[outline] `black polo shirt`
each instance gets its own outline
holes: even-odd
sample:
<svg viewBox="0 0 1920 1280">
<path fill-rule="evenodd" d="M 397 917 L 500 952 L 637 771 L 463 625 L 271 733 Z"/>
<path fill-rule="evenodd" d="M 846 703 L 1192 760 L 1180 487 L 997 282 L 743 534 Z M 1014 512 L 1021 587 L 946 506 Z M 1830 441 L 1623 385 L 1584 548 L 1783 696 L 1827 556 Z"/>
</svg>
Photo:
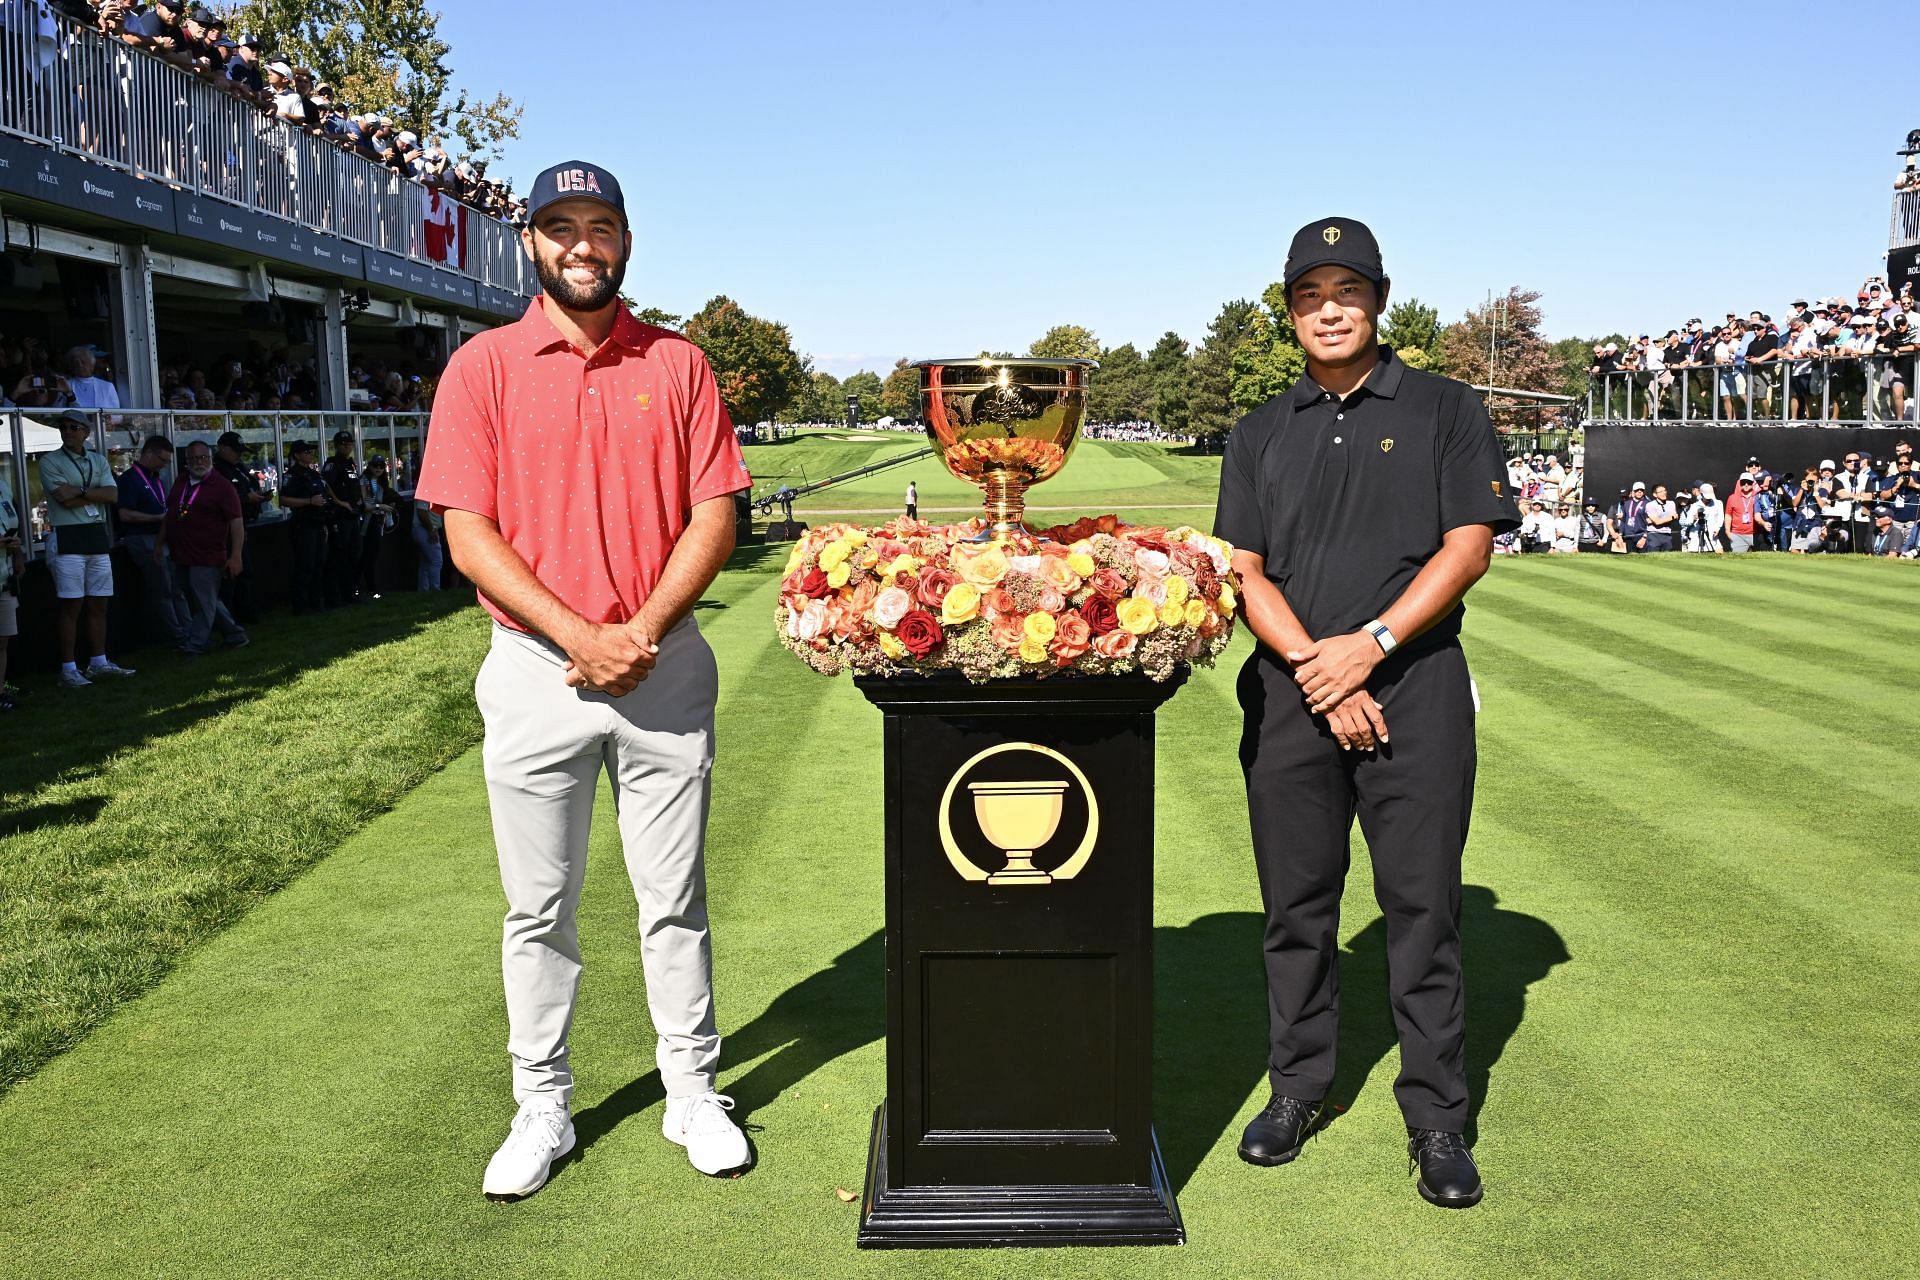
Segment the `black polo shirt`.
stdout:
<svg viewBox="0 0 1920 1280">
<path fill-rule="evenodd" d="M 1245 416 L 1235 427 L 1225 453 L 1214 532 L 1237 547 L 1263 556 L 1266 571 L 1308 633 L 1316 638 L 1353 631 L 1388 609 L 1441 546 L 1444 533 L 1467 524 L 1488 524 L 1498 533 L 1518 528 L 1519 518 L 1496 436 L 1477 394 L 1461 382 L 1409 368 L 1386 346 L 1364 385 L 1342 402 L 1307 378 Z M 1457 638 L 1464 608 L 1457 607 L 1409 646 L 1428 649 Z"/>
</svg>

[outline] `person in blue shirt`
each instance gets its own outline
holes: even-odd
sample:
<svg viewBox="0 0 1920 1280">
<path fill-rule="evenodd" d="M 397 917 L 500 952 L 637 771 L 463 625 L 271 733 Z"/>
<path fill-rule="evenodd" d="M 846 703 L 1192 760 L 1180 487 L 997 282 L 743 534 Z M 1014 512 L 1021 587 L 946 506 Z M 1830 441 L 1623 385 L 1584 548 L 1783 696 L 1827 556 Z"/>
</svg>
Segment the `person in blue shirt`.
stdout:
<svg viewBox="0 0 1920 1280">
<path fill-rule="evenodd" d="M 1773 489 L 1771 474 L 1758 475 L 1753 508 L 1755 550 L 1784 550 L 1786 545 L 1781 539 L 1782 528 L 1779 505 Z"/>
<path fill-rule="evenodd" d="M 1639 553 L 1648 551 L 1648 502 L 1645 482 L 1635 481 L 1630 488 L 1628 496 L 1620 504 L 1617 528 L 1629 553 Z"/>
</svg>

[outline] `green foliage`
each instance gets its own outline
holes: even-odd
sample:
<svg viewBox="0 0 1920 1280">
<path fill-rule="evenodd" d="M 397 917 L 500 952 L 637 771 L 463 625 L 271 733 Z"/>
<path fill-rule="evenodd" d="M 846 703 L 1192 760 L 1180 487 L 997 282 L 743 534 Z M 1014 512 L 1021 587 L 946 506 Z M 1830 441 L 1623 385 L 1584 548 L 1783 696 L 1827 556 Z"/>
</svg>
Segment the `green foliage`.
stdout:
<svg viewBox="0 0 1920 1280">
<path fill-rule="evenodd" d="M 724 402 L 734 423 L 748 427 L 775 418 L 807 384 L 807 366 L 793 349 L 786 326 L 750 315 L 729 297 L 716 296 L 686 323 L 684 334 L 702 348 L 712 366 Z"/>
<path fill-rule="evenodd" d="M 1167 331 L 1149 352 L 1145 360 L 1151 420 L 1164 430 L 1176 433 L 1188 431 L 1191 421 L 1192 377 L 1189 344 L 1174 331 Z"/>
<path fill-rule="evenodd" d="M 1440 327 L 1437 309 L 1423 304 L 1415 297 L 1392 303 L 1383 318 L 1379 340 L 1392 346 L 1409 367 L 1425 369 L 1433 367 Z"/>
<path fill-rule="evenodd" d="M 1242 299 L 1225 303 L 1210 325 L 1207 336 L 1192 357 L 1189 430 L 1201 440 L 1223 440 L 1243 412 L 1235 396 L 1235 350 L 1256 333 L 1260 321 L 1262 304 Z"/>
<path fill-rule="evenodd" d="M 912 367 L 903 356 L 897 363 L 882 384 L 880 399 L 882 412 L 898 421 L 918 421 L 920 414 L 920 371 Z"/>
<path fill-rule="evenodd" d="M 1152 386 L 1145 359 L 1130 343 L 1099 352 L 1100 367 L 1089 384 L 1087 413 L 1090 421 L 1106 423 L 1150 420 L 1153 416 Z"/>
<path fill-rule="evenodd" d="M 846 412 L 845 397 L 857 395 L 860 399 L 858 410 L 860 423 L 871 423 L 888 414 L 884 406 L 884 383 L 877 373 L 866 370 L 859 370 L 847 377 L 840 385 L 841 400 L 836 417 L 843 420 Z"/>
<path fill-rule="evenodd" d="M 1033 357 L 1060 359 L 1078 358 L 1099 360 L 1101 349 L 1099 342 L 1091 330 L 1075 325 L 1055 325 L 1030 346 L 1028 354 Z"/>
<path fill-rule="evenodd" d="M 1233 347 L 1230 359 L 1232 398 L 1235 408 L 1244 414 L 1294 385 L 1305 373 L 1305 353 L 1298 344 L 1296 331 L 1286 304 L 1283 284 L 1274 282 L 1263 291 L 1261 305 L 1251 311 L 1243 337 Z"/>
<path fill-rule="evenodd" d="M 448 58 L 452 49 L 438 32 L 439 14 L 416 0 L 249 0 L 231 12 L 231 28 L 260 36 L 266 47 L 296 66 L 309 66 L 320 80 L 332 84 L 338 98 L 362 110 L 392 111 L 401 127 L 440 141 L 457 157 L 485 161 L 497 158 L 503 141 L 518 137 L 522 107 L 502 92 L 489 97 L 454 88 Z"/>
<path fill-rule="evenodd" d="M 823 371 L 809 369 L 808 375 L 789 404 L 783 416 L 784 420 L 795 422 L 833 422 L 844 418 L 844 401 L 839 380 L 832 375 Z"/>
<path fill-rule="evenodd" d="M 1463 319 L 1443 329 L 1438 340 L 1439 363 L 1445 374 L 1477 386 L 1494 385 L 1533 391 L 1557 391 L 1562 367 L 1539 332 L 1542 315 L 1538 293 L 1515 286 L 1499 297 L 1467 312 Z M 1493 396 L 1487 406 L 1497 426 L 1530 426 L 1539 424 L 1548 410 L 1534 403 Z"/>
</svg>

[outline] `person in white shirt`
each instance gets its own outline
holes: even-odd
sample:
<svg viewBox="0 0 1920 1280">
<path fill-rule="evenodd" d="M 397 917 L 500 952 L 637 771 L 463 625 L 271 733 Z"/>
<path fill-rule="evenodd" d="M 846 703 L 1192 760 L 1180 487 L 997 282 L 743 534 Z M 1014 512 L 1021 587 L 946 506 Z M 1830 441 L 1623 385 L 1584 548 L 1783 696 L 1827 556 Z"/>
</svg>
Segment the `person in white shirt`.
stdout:
<svg viewBox="0 0 1920 1280">
<path fill-rule="evenodd" d="M 82 345 L 71 348 L 67 354 L 68 382 L 76 406 L 87 409 L 119 410 L 122 406 L 114 383 L 95 376 L 96 358 L 91 347 Z"/>
<path fill-rule="evenodd" d="M 1718 500 L 1711 482 L 1702 482 L 1698 487 L 1697 496 L 1683 517 L 1685 536 L 1683 550 L 1687 552 L 1723 554 L 1724 549 L 1719 540 L 1725 518 L 1724 505 Z"/>
<path fill-rule="evenodd" d="M 1578 552 L 1579 517 L 1573 514 L 1568 504 L 1562 502 L 1557 508 L 1553 523 L 1553 534 L 1551 550 L 1556 553 L 1570 554 Z"/>
<path fill-rule="evenodd" d="M 1529 553 L 1549 550 L 1554 534 L 1554 520 L 1545 510 L 1541 501 L 1533 500 L 1521 521 L 1520 537 L 1523 550 Z"/>
<path fill-rule="evenodd" d="M 1744 397 L 1745 390 L 1740 373 L 1734 362 L 1741 348 L 1737 343 L 1735 329 L 1723 328 L 1718 333 L 1712 349 L 1712 356 L 1721 404 L 1721 418 L 1728 420 L 1736 419 L 1735 398 Z"/>
<path fill-rule="evenodd" d="M 910 480 L 904 495 L 905 515 L 908 520 L 917 520 L 917 484 Z"/>
</svg>

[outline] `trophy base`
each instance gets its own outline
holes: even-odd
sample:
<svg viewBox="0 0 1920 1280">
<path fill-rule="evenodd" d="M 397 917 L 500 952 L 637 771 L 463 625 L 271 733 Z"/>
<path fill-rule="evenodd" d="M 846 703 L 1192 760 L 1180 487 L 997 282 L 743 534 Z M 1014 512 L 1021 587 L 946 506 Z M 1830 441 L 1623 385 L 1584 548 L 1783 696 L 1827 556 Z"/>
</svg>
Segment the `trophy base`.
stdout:
<svg viewBox="0 0 1920 1280">
<path fill-rule="evenodd" d="M 895 1187 L 888 1184 L 886 1108 L 883 1104 L 874 1114 L 857 1245 L 862 1248 L 1050 1247 L 1184 1244 L 1184 1227 L 1155 1136 L 1150 1136 L 1150 1167 L 1148 1184 L 947 1185 Z"/>
<path fill-rule="evenodd" d="M 993 885 L 1041 885 L 1053 883 L 1053 877 L 1050 873 L 1030 868 L 1004 870 L 990 874 L 987 879 L 987 883 Z"/>
</svg>

